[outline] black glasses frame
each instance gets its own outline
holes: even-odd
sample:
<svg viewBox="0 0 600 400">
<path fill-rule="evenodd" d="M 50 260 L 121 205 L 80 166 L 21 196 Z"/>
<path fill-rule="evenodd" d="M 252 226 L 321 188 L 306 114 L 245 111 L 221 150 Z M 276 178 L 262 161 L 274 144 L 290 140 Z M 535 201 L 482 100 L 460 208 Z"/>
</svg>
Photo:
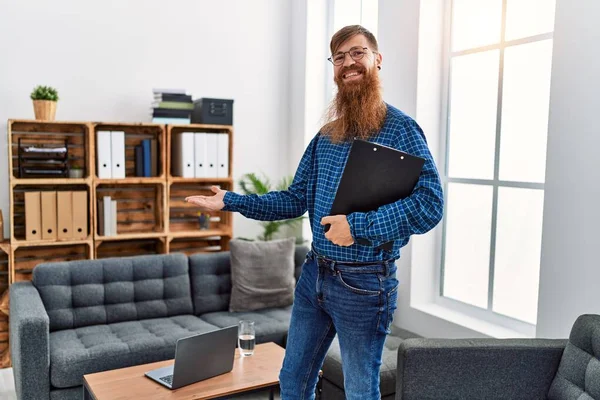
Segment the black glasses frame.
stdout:
<svg viewBox="0 0 600 400">
<path fill-rule="evenodd" d="M 349 54 L 351 58 L 355 61 L 362 59 L 369 49 L 366 47 L 362 47 L 356 46 L 358 47 L 354 47 L 349 50 L 345 52 L 340 52 L 327 58 L 327 60 L 336 66 L 342 65 L 345 59 L 347 53 L 348 54 Z M 360 49 L 365 50 L 365 51 L 361 56 L 356 58 L 352 56 L 351 52 Z M 341 63 L 340 61 L 337 65 L 334 61 L 333 57 L 342 54 L 343 54 L 344 58 L 341 58 Z M 370 50 L 373 51 L 371 52 L 375 54 L 378 52 Z"/>
</svg>

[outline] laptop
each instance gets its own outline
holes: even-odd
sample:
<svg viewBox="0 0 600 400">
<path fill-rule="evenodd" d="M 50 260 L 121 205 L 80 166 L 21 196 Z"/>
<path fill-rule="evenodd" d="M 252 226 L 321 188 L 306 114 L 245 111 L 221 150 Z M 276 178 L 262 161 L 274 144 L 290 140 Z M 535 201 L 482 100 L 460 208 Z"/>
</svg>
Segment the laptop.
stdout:
<svg viewBox="0 0 600 400">
<path fill-rule="evenodd" d="M 160 368 L 144 373 L 147 377 L 173 390 L 193 383 L 232 371 L 238 333 L 238 327 L 237 325 L 180 339 L 176 342 L 175 360 L 172 366 Z"/>
</svg>

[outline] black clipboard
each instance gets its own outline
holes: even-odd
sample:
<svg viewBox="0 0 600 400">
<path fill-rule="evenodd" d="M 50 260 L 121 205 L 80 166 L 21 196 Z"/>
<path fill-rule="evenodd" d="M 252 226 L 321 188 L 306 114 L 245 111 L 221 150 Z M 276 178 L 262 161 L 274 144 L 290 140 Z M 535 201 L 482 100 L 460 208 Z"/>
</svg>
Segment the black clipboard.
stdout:
<svg viewBox="0 0 600 400">
<path fill-rule="evenodd" d="M 410 195 L 419 179 L 425 159 L 382 145 L 359 139 L 354 139 L 350 151 L 331 210 L 330 215 L 348 215 L 354 212 L 364 212 L 375 211 L 381 206 L 395 202 Z M 389 242 L 377 247 L 389 251 L 393 249 L 393 242 Z M 363 245 L 372 245 L 369 240 L 357 237 L 357 243 Z M 329 230 L 329 225 L 325 225 L 325 232 Z"/>
</svg>

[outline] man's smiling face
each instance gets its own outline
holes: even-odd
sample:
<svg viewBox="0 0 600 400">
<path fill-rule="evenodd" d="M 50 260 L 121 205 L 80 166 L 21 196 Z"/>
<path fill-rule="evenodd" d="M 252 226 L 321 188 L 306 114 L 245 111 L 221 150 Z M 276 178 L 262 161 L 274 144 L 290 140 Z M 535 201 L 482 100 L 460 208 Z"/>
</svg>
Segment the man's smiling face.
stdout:
<svg viewBox="0 0 600 400">
<path fill-rule="evenodd" d="M 381 55 L 378 53 L 374 53 L 366 37 L 360 33 L 352 37 L 345 42 L 341 44 L 332 57 L 334 60 L 343 58 L 343 62 L 339 65 L 334 65 L 334 72 L 335 80 L 338 86 L 349 84 L 358 83 L 364 80 L 364 76 L 369 74 L 376 73 L 376 69 L 381 61 Z M 353 59 L 362 56 L 360 59 Z"/>
</svg>

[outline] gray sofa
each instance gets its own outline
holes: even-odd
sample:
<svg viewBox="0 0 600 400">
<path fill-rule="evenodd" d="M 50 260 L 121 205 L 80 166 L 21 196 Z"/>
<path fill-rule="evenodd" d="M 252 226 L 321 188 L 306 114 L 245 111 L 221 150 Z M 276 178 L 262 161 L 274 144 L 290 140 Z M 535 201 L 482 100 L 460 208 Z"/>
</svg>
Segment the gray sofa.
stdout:
<svg viewBox="0 0 600 400">
<path fill-rule="evenodd" d="M 383 400 L 540 400 L 600 400 L 600 315 L 581 315 L 574 324 L 569 339 L 428 339 L 418 338 L 410 332 L 393 327 L 392 333 L 386 340 L 382 360 L 380 389 Z M 322 400 L 341 400 L 345 399 L 339 346 L 335 339 L 323 365 Z"/>
<path fill-rule="evenodd" d="M 185 256 L 181 254 L 158 255 L 39 264 L 34 270 L 32 282 L 20 282 L 12 285 L 10 291 L 10 343 L 16 390 L 19 400 L 68 399 L 82 399 L 82 376 L 86 374 L 168 359 L 174 356 L 175 344 L 178 338 L 236 324 L 241 319 L 250 319 L 256 322 L 257 343 L 274 342 L 284 346 L 291 313 L 291 306 L 250 312 L 230 313 L 228 309 L 231 288 L 229 252 Z M 296 279 L 299 274 L 308 249 L 297 246 L 295 254 Z"/>
<path fill-rule="evenodd" d="M 600 315 L 582 315 L 575 321 L 568 340 L 537 339 L 408 339 L 399 344 L 398 359 L 396 398 L 400 400 L 448 400 L 452 399 L 469 400 L 535 400 L 539 399 L 558 400 L 600 400 Z"/>
</svg>

